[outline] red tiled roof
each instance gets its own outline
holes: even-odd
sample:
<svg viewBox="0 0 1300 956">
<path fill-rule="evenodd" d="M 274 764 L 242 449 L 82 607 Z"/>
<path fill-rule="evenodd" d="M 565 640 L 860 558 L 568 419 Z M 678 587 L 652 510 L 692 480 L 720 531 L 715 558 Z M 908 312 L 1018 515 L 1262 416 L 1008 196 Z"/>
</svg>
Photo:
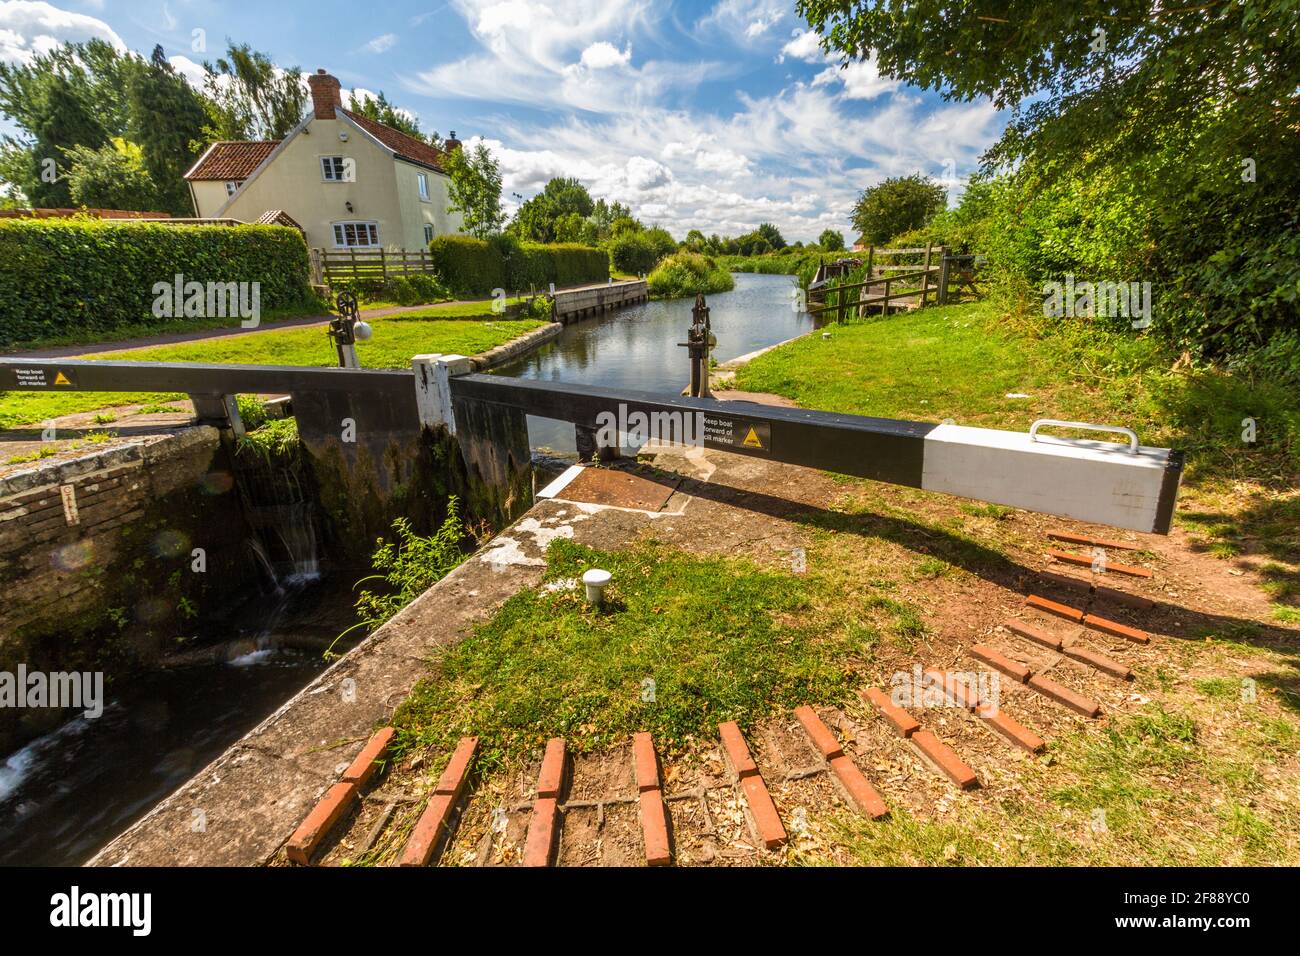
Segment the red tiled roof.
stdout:
<svg viewBox="0 0 1300 956">
<path fill-rule="evenodd" d="M 217 180 L 221 181 L 242 180 L 248 178 L 260 164 L 280 144 L 279 140 L 266 141 L 217 141 L 184 176 L 189 180 Z"/>
<path fill-rule="evenodd" d="M 397 154 L 399 158 L 443 172 L 441 151 L 420 140 L 354 112 L 338 109 L 346 116 Z"/>
</svg>

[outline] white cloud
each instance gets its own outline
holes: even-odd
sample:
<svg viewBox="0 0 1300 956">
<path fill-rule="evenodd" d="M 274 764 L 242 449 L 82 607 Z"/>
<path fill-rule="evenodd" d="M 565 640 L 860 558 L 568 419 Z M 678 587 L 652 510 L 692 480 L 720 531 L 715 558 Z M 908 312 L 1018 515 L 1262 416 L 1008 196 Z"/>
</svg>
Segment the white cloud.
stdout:
<svg viewBox="0 0 1300 956">
<path fill-rule="evenodd" d="M 720 0 L 709 13 L 697 22 L 697 29 L 721 32 L 734 40 L 756 41 L 761 38 L 791 13 L 791 5 L 781 0 Z"/>
<path fill-rule="evenodd" d="M 592 44 L 582 51 L 581 65 L 589 69 L 601 69 L 618 66 L 625 66 L 630 62 L 631 56 L 630 44 L 622 51 L 607 41 L 600 41 Z"/>
<path fill-rule="evenodd" d="M 826 57 L 820 46 L 820 35 L 811 30 L 795 30 L 792 34 L 792 38 L 783 46 L 776 62 L 783 62 L 787 56 L 811 63 L 821 62 Z"/>
<path fill-rule="evenodd" d="M 611 39 L 624 37 L 648 25 L 652 0 L 571 0 L 553 6 L 539 0 L 451 0 L 481 48 L 460 60 L 438 65 L 403 81 L 411 93 L 518 103 L 542 109 L 576 109 L 599 113 L 635 112 L 655 103 L 669 89 L 695 86 L 706 78 L 726 74 L 718 64 L 648 61 L 634 67 L 629 44 L 620 50 Z"/>
<path fill-rule="evenodd" d="M 398 40 L 397 34 L 387 33 L 376 37 L 364 44 L 362 48 L 364 52 L 376 54 L 381 54 L 387 51 L 397 44 Z"/>
<path fill-rule="evenodd" d="M 813 86 L 822 86 L 838 82 L 843 85 L 845 98 L 871 100 L 883 94 L 896 91 L 901 85 L 901 81 L 884 77 L 878 71 L 874 58 L 864 61 L 853 61 L 841 67 L 833 65 L 820 72 L 813 80 Z"/>
<path fill-rule="evenodd" d="M 65 42 L 82 42 L 92 39 L 105 40 L 121 51 L 127 48 L 119 36 L 103 21 L 91 16 L 62 10 L 44 2 L 29 2 L 25 0 L 8 0 L 0 4 L 0 61 L 15 63 L 29 62 L 37 53 L 46 52 Z"/>
</svg>

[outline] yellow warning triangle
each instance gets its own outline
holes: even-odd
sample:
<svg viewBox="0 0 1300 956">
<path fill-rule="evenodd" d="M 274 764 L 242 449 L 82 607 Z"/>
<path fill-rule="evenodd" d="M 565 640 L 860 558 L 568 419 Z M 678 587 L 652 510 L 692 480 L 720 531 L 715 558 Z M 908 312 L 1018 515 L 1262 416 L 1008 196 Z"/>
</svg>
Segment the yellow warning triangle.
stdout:
<svg viewBox="0 0 1300 956">
<path fill-rule="evenodd" d="M 755 429 L 751 426 L 742 444 L 749 447 L 759 448 L 763 447 L 759 438 L 756 433 Z"/>
<path fill-rule="evenodd" d="M 70 385 L 72 384 L 63 372 L 59 371 L 56 375 L 54 382 L 55 385 Z"/>
</svg>

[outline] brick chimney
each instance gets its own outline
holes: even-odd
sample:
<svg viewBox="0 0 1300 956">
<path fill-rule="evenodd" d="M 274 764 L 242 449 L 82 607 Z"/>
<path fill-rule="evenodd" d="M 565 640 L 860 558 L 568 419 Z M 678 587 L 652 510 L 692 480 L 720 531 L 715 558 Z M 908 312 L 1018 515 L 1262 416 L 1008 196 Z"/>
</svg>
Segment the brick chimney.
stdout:
<svg viewBox="0 0 1300 956">
<path fill-rule="evenodd" d="M 336 119 L 336 109 L 342 107 L 341 88 L 339 80 L 321 68 L 316 73 L 308 77 L 308 83 L 311 93 L 314 115 L 316 119 Z"/>
<path fill-rule="evenodd" d="M 456 138 L 455 130 L 452 130 L 448 138 L 443 141 L 443 150 L 448 153 L 460 149 L 462 145 L 461 141 Z"/>
</svg>

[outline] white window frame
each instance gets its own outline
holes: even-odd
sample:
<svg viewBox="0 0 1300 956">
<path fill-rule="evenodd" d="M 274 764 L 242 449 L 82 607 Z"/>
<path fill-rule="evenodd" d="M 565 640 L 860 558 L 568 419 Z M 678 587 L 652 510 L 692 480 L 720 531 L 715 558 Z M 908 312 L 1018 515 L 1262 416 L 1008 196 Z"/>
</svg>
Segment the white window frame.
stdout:
<svg viewBox="0 0 1300 956">
<path fill-rule="evenodd" d="M 339 155 L 319 156 L 322 178 L 323 182 L 345 182 L 347 158 Z"/>
<path fill-rule="evenodd" d="M 435 233 L 434 225 L 431 223 L 424 223 L 424 230 L 425 244 L 426 246 L 433 240 Z"/>
<path fill-rule="evenodd" d="M 225 187 L 228 198 L 233 196 L 243 185 L 243 181 L 234 180 L 225 182 Z"/>
<path fill-rule="evenodd" d="M 431 202 L 428 177 L 427 173 L 417 173 L 417 183 L 420 197 L 422 201 Z"/>
<path fill-rule="evenodd" d="M 335 248 L 352 249 L 376 249 L 381 248 L 378 222 L 371 220 L 345 220 L 331 223 L 332 234 Z M 363 242 L 356 241 L 348 243 L 348 227 L 352 227 L 352 239 L 361 239 L 363 229 L 367 241 Z"/>
</svg>

